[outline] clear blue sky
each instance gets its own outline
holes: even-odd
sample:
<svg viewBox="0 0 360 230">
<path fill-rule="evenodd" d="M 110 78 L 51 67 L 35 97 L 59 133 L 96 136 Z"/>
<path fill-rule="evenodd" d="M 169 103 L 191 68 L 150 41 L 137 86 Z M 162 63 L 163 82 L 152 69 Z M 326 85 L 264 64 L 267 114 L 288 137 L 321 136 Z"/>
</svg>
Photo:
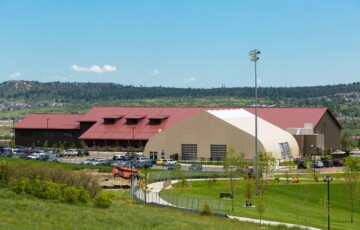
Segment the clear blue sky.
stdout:
<svg viewBox="0 0 360 230">
<path fill-rule="evenodd" d="M 248 52 L 256 48 L 262 51 L 257 65 L 259 82 L 262 87 L 272 86 L 276 87 L 309 86 L 360 82 L 360 0 L 223 0 L 98 0 L 0 0 L 0 82 L 12 80 L 36 80 L 42 82 L 58 81 L 65 82 L 111 82 L 128 85 L 184 87 L 201 88 L 224 87 L 241 87 L 254 86 L 254 63 L 249 60 Z"/>
</svg>

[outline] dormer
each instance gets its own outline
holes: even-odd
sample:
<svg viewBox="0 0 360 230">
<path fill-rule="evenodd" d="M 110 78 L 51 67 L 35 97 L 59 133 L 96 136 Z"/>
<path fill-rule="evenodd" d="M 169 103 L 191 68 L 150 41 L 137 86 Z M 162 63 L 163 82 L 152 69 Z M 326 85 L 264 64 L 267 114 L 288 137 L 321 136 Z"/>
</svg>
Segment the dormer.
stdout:
<svg viewBox="0 0 360 230">
<path fill-rule="evenodd" d="M 145 118 L 145 116 L 143 115 L 134 115 L 126 117 L 126 124 L 129 125 L 137 125 L 141 120 Z"/>
<path fill-rule="evenodd" d="M 112 115 L 114 116 L 105 117 L 103 118 L 105 126 L 106 125 L 110 125 L 114 124 L 118 121 L 123 117 L 125 116 L 123 115 Z"/>
<path fill-rule="evenodd" d="M 148 118 L 149 122 L 149 125 L 159 125 L 169 117 L 168 115 L 154 115 L 156 116 L 152 116 Z"/>
</svg>

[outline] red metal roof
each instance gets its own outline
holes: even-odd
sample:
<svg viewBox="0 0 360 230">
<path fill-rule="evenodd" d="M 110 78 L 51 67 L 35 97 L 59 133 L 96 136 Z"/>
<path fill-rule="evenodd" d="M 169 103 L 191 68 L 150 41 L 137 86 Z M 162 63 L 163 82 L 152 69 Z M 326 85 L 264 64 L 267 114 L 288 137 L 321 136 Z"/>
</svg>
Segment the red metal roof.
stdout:
<svg viewBox="0 0 360 230">
<path fill-rule="evenodd" d="M 314 128 L 328 109 L 326 108 L 275 108 L 277 107 L 271 108 L 266 108 L 262 107 L 258 109 L 258 116 L 263 119 L 283 129 L 292 128 L 303 128 L 305 123 L 312 123 Z M 243 108 L 246 110 L 254 114 L 255 114 L 255 108 Z"/>
<path fill-rule="evenodd" d="M 80 127 L 78 120 L 85 115 L 82 114 L 30 114 L 27 116 L 14 126 L 15 129 L 79 129 Z"/>
<path fill-rule="evenodd" d="M 96 123 L 82 135 L 79 139 L 106 139 L 129 140 L 133 139 L 138 140 L 147 140 L 157 133 L 193 116 L 201 111 L 208 110 L 231 109 L 238 109 L 240 108 L 218 107 L 122 107 L 101 106 L 90 109 L 86 114 L 30 114 L 15 126 L 16 129 L 46 129 L 48 119 L 48 129 L 78 129 L 81 122 L 87 122 L 92 121 Z M 258 116 L 263 119 L 283 129 L 292 128 L 303 128 L 305 123 L 312 123 L 314 128 L 328 110 L 324 108 L 268 108 L 260 107 L 258 110 Z M 123 117 L 113 124 L 104 124 L 104 118 L 119 118 Z M 139 119 L 137 124 L 127 124 L 127 119 L 136 119 L 143 118 L 145 119 Z M 160 124 L 151 124 L 149 119 L 163 119 Z M 254 114 L 256 108 L 243 108 Z"/>
<path fill-rule="evenodd" d="M 140 140 L 147 140 L 157 133 L 193 116 L 199 112 L 210 108 L 198 107 L 95 107 L 85 114 L 85 116 L 80 120 L 92 120 L 96 119 L 98 121 L 93 126 L 80 137 L 80 139 L 123 139 L 127 140 L 131 139 Z M 127 119 L 135 119 L 144 118 L 146 119 L 141 119 L 137 124 L 133 125 L 127 124 L 126 119 L 125 119 L 121 119 L 112 125 L 104 125 L 102 120 L 98 119 L 105 116 L 112 116 L 112 114 L 124 114 Z M 148 124 L 150 120 L 145 118 L 155 118 L 166 118 L 161 124 L 155 125 Z"/>
</svg>

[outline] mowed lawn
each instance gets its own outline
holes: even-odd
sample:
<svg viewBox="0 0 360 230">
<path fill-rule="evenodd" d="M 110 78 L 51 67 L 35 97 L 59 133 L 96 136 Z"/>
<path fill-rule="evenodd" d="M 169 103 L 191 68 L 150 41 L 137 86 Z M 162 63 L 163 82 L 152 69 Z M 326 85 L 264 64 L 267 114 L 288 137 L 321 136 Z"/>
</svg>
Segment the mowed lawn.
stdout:
<svg viewBox="0 0 360 230">
<path fill-rule="evenodd" d="M 320 180 L 316 182 L 312 180 L 306 181 L 300 179 L 300 183 L 285 183 L 285 181 L 275 182 L 265 191 L 265 211 L 262 219 L 290 223 L 316 227 L 321 228 L 327 227 L 327 183 Z M 354 223 L 350 223 L 350 207 L 347 194 L 347 186 L 345 182 L 341 180 L 334 180 L 330 182 L 330 202 L 331 206 L 330 213 L 330 224 L 333 229 L 360 229 L 360 208 L 357 202 L 355 206 Z M 189 186 L 182 187 L 180 183 L 173 185 L 172 189 L 162 191 L 161 194 L 165 200 L 168 194 L 174 194 L 185 197 L 190 196 L 200 197 L 210 199 L 219 200 L 219 194 L 222 192 L 230 192 L 229 181 L 223 180 L 217 180 L 214 184 L 207 181 L 188 181 Z M 254 218 L 259 218 L 259 213 L 258 208 L 259 197 L 255 196 L 251 199 L 254 207 L 245 207 L 244 186 L 245 180 L 239 180 L 237 186 L 234 202 L 234 211 L 231 211 L 231 199 L 225 199 L 227 203 L 227 214 L 231 215 Z"/>
<path fill-rule="evenodd" d="M 17 229 L 21 230 L 26 229 L 67 229 L 71 230 L 78 229 L 101 230 L 106 229 L 115 230 L 113 229 L 148 230 L 160 230 L 164 229 L 169 230 L 201 230 L 205 229 L 210 230 L 218 230 L 223 229 L 232 230 L 245 229 L 249 230 L 256 229 L 264 229 L 263 227 L 253 223 L 246 223 L 226 218 L 212 217 L 203 216 L 186 212 L 171 208 L 164 208 L 153 206 L 146 206 L 128 200 L 129 195 L 128 191 L 105 191 L 117 194 L 113 196 L 113 203 L 110 208 L 103 209 L 95 208 L 91 205 L 72 205 L 43 200 L 24 194 L 18 195 L 7 189 L 0 188 L 0 229 L 4 229 L 8 230 Z M 272 230 L 285 229 L 291 229 L 284 226 L 267 226 L 266 229 Z"/>
</svg>

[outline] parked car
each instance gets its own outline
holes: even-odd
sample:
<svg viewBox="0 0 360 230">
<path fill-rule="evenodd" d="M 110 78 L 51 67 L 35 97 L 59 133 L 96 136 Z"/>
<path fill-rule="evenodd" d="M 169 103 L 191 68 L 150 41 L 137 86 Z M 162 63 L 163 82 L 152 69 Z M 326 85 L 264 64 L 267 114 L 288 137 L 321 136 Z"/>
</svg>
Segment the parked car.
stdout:
<svg viewBox="0 0 360 230">
<path fill-rule="evenodd" d="M 305 160 L 299 160 L 298 165 L 297 163 L 297 168 L 300 169 L 306 169 L 307 168 Z"/>
<path fill-rule="evenodd" d="M 40 156 L 35 159 L 37 160 L 44 161 L 48 161 L 50 156 L 48 155 L 50 154 L 40 154 L 42 155 L 38 155 Z"/>
<path fill-rule="evenodd" d="M 124 157 L 121 155 L 114 155 L 112 159 L 115 160 L 120 160 Z"/>
<path fill-rule="evenodd" d="M 92 161 L 94 161 L 99 158 L 91 157 L 93 158 L 88 158 L 81 162 L 81 164 L 90 165 L 88 164 Z"/>
<path fill-rule="evenodd" d="M 339 159 L 341 158 L 337 159 L 334 159 L 333 161 L 333 165 L 336 167 L 342 167 L 344 163 L 343 159 Z"/>
<path fill-rule="evenodd" d="M 165 159 L 160 159 L 162 158 L 158 159 L 157 158 L 156 165 L 161 165 L 162 167 L 164 160 Z"/>
<path fill-rule="evenodd" d="M 153 167 L 153 166 L 152 162 L 148 161 L 141 161 L 143 162 L 139 162 L 135 163 L 134 167 L 137 168 L 149 168 Z"/>
<path fill-rule="evenodd" d="M 106 166 L 108 164 L 108 160 L 107 159 L 97 158 L 98 159 L 89 162 L 89 165 L 96 166 Z"/>
<path fill-rule="evenodd" d="M 81 150 L 77 150 L 77 154 L 75 155 L 80 156 L 89 156 L 90 155 L 88 151 L 89 150 L 83 149 L 79 149 Z"/>
<path fill-rule="evenodd" d="M 190 165 L 188 170 L 191 171 L 202 171 L 203 170 L 203 166 L 200 164 L 194 164 Z"/>
<path fill-rule="evenodd" d="M 134 162 L 128 161 L 121 161 L 115 166 L 119 166 L 131 168 L 133 165 L 134 167 Z"/>
<path fill-rule="evenodd" d="M 172 171 L 173 170 L 177 169 L 181 169 L 181 165 L 179 164 L 170 164 L 168 168 L 168 170 Z"/>
<path fill-rule="evenodd" d="M 39 158 L 40 157 L 40 153 L 34 153 L 32 154 L 28 156 L 27 155 L 27 159 L 31 160 L 35 160 Z"/>
<path fill-rule="evenodd" d="M 16 153 L 11 157 L 13 158 L 17 158 L 26 159 L 27 155 L 26 153 L 22 152 L 18 153 Z"/>
<path fill-rule="evenodd" d="M 163 164 L 161 165 L 166 166 L 168 166 L 172 164 L 176 164 L 176 161 L 171 159 L 163 159 Z"/>
<path fill-rule="evenodd" d="M 325 158 L 321 160 L 323 163 L 325 168 L 326 167 L 333 167 L 334 165 L 333 166 L 333 161 L 329 159 Z"/>
<path fill-rule="evenodd" d="M 77 156 L 78 154 L 78 150 L 76 149 L 68 149 L 65 151 L 65 155 L 68 156 Z"/>
<path fill-rule="evenodd" d="M 323 168 L 324 166 L 323 162 L 319 160 L 316 160 L 312 162 L 312 167 L 315 168 Z"/>
</svg>

